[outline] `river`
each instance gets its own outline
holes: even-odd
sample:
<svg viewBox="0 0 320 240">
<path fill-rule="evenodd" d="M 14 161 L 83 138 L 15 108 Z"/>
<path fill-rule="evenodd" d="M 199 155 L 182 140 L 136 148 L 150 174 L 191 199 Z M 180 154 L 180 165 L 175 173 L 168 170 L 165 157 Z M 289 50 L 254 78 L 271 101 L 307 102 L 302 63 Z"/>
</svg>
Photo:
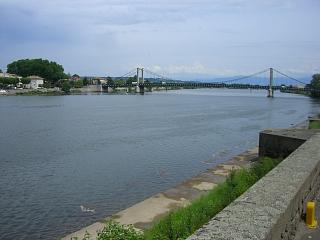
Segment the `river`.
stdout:
<svg viewBox="0 0 320 240">
<path fill-rule="evenodd" d="M 258 144 L 258 131 L 267 128 L 284 128 L 305 120 L 308 116 L 319 112 L 320 103 L 307 97 L 276 92 L 274 99 L 266 98 L 267 91 L 212 89 L 199 89 L 149 93 L 144 95 L 107 95 L 47 96 L 18 96 L 0 97 L 0 239 L 56 239 L 125 208 L 154 194 L 174 186 L 185 179 L 220 163 L 234 155 Z M 81 211 L 81 205 L 91 209 L 95 209 L 95 213 Z"/>
</svg>

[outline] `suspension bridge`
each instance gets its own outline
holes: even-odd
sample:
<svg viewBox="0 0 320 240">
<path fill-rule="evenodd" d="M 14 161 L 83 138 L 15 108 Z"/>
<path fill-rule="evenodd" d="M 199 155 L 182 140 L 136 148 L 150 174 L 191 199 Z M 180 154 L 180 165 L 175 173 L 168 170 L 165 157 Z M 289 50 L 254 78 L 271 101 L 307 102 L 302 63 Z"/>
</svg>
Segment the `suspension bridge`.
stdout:
<svg viewBox="0 0 320 240">
<path fill-rule="evenodd" d="M 306 83 L 288 75 L 274 68 L 270 68 L 245 76 L 238 77 L 221 81 L 204 82 L 188 81 L 184 81 L 172 79 L 160 74 L 144 68 L 136 68 L 120 77 L 115 81 L 105 83 L 101 86 L 106 92 L 111 92 L 118 88 L 126 88 L 131 92 L 133 88 L 136 93 L 144 94 L 145 89 L 160 88 L 170 89 L 175 88 L 221 88 L 244 89 L 262 89 L 267 90 L 267 97 L 274 97 L 274 91 L 278 90 L 290 92 L 306 92 L 310 91 Z M 300 84 L 300 86 L 287 85 L 278 83 L 275 83 L 275 73 L 282 77 L 290 80 L 296 84 Z M 255 84 L 254 83 L 249 80 L 258 76 L 264 74 L 268 74 L 267 78 L 267 82 Z M 248 83 L 243 83 L 244 79 L 249 81 Z M 146 74 L 148 74 L 149 78 L 146 78 Z"/>
</svg>

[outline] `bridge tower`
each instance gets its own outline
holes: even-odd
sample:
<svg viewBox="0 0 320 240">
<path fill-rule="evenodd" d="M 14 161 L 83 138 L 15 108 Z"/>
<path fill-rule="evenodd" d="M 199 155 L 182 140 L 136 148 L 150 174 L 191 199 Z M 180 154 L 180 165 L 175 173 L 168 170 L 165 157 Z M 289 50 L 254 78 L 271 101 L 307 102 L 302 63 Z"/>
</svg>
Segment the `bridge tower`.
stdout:
<svg viewBox="0 0 320 240">
<path fill-rule="evenodd" d="M 136 77 L 136 81 L 137 83 L 135 88 L 135 92 L 138 93 L 140 92 L 139 83 L 139 78 L 140 68 L 137 68 Z"/>
<path fill-rule="evenodd" d="M 144 84 L 144 68 L 141 68 L 142 78 L 142 84 Z"/>
<path fill-rule="evenodd" d="M 268 97 L 274 98 L 272 97 L 274 97 L 273 82 L 273 68 L 270 68 L 269 73 L 269 82 Z"/>
<path fill-rule="evenodd" d="M 137 68 L 137 73 L 136 77 L 137 79 L 137 84 L 135 90 L 136 93 L 144 94 L 144 68 Z M 140 80 L 140 70 L 141 72 L 141 83 Z"/>
</svg>

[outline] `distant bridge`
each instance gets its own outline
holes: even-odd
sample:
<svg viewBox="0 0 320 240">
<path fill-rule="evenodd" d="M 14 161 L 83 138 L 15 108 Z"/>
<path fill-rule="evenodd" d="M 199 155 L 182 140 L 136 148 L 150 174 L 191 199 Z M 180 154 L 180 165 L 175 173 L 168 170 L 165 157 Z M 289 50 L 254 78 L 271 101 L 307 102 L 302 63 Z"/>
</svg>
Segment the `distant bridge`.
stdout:
<svg viewBox="0 0 320 240">
<path fill-rule="evenodd" d="M 119 78 L 121 80 L 127 80 L 134 75 L 136 81 L 132 82 L 125 81 L 115 82 L 108 82 L 102 86 L 107 92 L 111 92 L 117 88 L 126 88 L 130 89 L 134 88 L 136 93 L 144 94 L 145 88 L 159 88 L 159 87 L 167 89 L 172 88 L 220 88 L 243 89 L 263 89 L 268 91 L 268 97 L 274 97 L 274 90 L 307 92 L 311 90 L 305 86 L 307 84 L 295 78 L 289 76 L 273 68 L 266 69 L 252 74 L 251 75 L 239 77 L 232 79 L 220 82 L 204 82 L 184 81 L 180 81 L 168 78 L 164 76 L 146 69 L 142 68 L 137 68 L 129 72 Z M 264 85 L 256 84 L 248 84 L 236 83 L 242 80 L 252 78 L 252 77 L 269 72 L 268 84 Z M 274 85 L 274 72 L 275 72 L 295 82 L 297 82 L 303 86 L 298 88 L 296 87 L 281 85 Z M 145 80 L 145 72 L 152 75 L 154 81 Z"/>
</svg>

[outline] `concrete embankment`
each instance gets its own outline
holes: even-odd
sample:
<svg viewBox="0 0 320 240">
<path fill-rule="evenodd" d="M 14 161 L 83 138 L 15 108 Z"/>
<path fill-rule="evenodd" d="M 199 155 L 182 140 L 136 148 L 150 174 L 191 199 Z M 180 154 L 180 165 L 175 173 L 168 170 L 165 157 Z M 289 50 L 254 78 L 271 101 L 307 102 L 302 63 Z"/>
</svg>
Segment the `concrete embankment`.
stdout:
<svg viewBox="0 0 320 240">
<path fill-rule="evenodd" d="M 224 182 L 231 170 L 236 169 L 249 167 L 258 157 L 258 148 L 253 148 L 242 153 L 234 157 L 225 163 L 219 165 L 183 182 L 175 187 L 153 196 L 126 209 L 115 214 L 108 219 L 113 219 L 122 224 L 132 224 L 136 229 L 141 230 L 147 229 L 151 226 L 158 220 L 170 211 L 188 204 L 195 199 L 206 193 L 213 188 L 219 183 Z M 69 240 L 72 238 L 77 237 L 81 240 L 87 231 L 90 235 L 90 239 L 95 239 L 97 235 L 97 232 L 102 230 L 104 226 L 103 221 L 97 222 L 63 238 L 65 240 Z"/>
<path fill-rule="evenodd" d="M 312 200 L 319 189 L 320 183 L 320 132 L 316 130 L 294 130 L 268 130 L 260 134 L 260 155 L 268 155 L 273 157 L 290 155 L 285 159 L 275 168 L 237 199 L 218 214 L 207 224 L 200 229 L 187 240 L 227 239 L 232 240 L 257 239 L 294 239 L 297 227 L 305 211 L 306 203 L 308 200 Z"/>
</svg>

